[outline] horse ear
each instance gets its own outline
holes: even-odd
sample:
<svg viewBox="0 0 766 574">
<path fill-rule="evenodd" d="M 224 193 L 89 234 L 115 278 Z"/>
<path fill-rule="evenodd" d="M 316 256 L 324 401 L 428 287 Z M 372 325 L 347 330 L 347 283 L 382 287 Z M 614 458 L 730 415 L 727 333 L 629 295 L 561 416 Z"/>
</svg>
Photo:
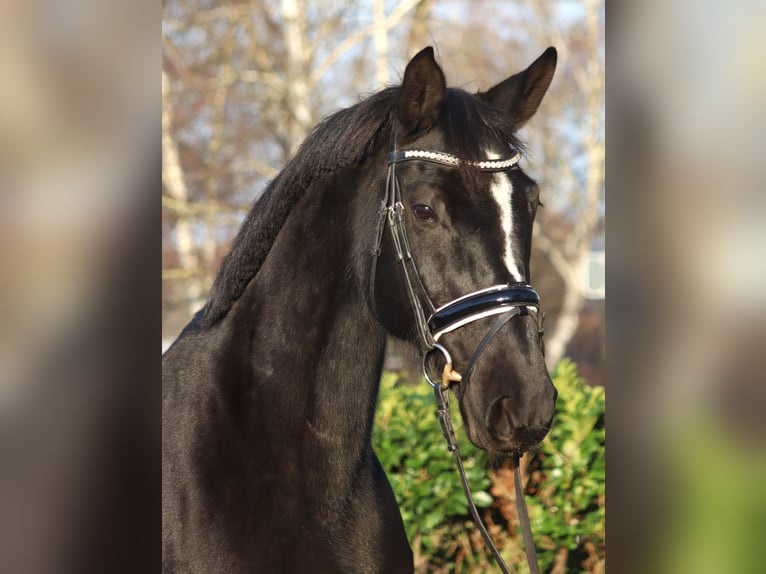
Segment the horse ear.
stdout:
<svg viewBox="0 0 766 574">
<path fill-rule="evenodd" d="M 550 47 L 525 70 L 510 77 L 495 86 L 486 92 L 478 94 L 479 97 L 501 110 L 512 129 L 516 130 L 535 114 L 543 97 L 551 82 L 557 64 L 557 52 L 555 48 Z"/>
<path fill-rule="evenodd" d="M 427 47 L 415 55 L 408 64 L 405 71 L 398 103 L 398 115 L 400 124 L 405 135 L 430 129 L 436 122 L 440 112 L 446 89 L 446 84 L 444 74 L 434 58 L 433 47 Z"/>
</svg>

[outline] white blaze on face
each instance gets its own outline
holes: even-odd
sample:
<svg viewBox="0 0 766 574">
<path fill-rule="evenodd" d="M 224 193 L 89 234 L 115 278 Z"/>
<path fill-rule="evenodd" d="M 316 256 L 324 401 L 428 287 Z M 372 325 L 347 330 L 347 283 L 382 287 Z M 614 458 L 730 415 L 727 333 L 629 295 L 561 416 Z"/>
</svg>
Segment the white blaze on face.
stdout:
<svg viewBox="0 0 766 574">
<path fill-rule="evenodd" d="M 517 263 L 512 246 L 513 226 L 512 197 L 513 189 L 509 177 L 502 172 L 492 174 L 491 192 L 498 206 L 503 237 L 504 252 L 503 257 L 506 267 L 513 280 L 517 282 L 523 282 L 523 276 Z M 500 159 L 501 156 L 490 151 L 486 154 L 488 159 Z"/>
</svg>

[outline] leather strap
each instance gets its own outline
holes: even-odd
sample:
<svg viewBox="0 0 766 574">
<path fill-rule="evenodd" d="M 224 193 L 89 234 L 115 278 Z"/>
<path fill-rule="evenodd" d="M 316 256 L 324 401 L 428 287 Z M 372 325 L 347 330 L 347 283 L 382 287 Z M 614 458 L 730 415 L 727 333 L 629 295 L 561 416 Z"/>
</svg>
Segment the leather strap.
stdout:
<svg viewBox="0 0 766 574">
<path fill-rule="evenodd" d="M 449 451 L 453 453 L 461 482 L 473 520 L 496 561 L 498 566 L 503 574 L 511 574 L 509 569 L 483 523 L 473 499 L 465 472 L 451 419 L 448 389 L 441 385 L 434 385 L 434 394 L 437 407 L 437 413 Z M 540 574 L 539 567 L 524 497 L 519 468 L 519 456 L 515 454 L 512 458 L 514 473 L 516 507 L 522 531 L 522 535 L 530 574 Z"/>
<path fill-rule="evenodd" d="M 519 456 L 515 454 L 512 458 L 514 475 L 516 506 L 521 528 L 528 565 L 530 570 L 530 574 L 540 574 L 540 571 L 533 539 L 522 486 L 520 472 Z"/>
<path fill-rule="evenodd" d="M 522 313 L 521 307 L 514 307 L 512 310 L 502 315 L 496 320 L 480 342 L 468 362 L 462 374 L 465 382 L 467 383 L 478 359 L 483 353 L 489 344 L 491 340 L 498 332 L 501 328 L 509 322 L 511 318 Z"/>
<path fill-rule="evenodd" d="M 463 465 L 450 416 L 448 390 L 437 384 L 434 388 L 434 393 L 437 406 L 437 413 L 449 450 L 453 453 L 461 482 L 473 520 L 494 557 L 503 574 L 510 574 L 508 567 L 491 538 L 479 515 L 478 510 L 473 499 Z"/>
</svg>

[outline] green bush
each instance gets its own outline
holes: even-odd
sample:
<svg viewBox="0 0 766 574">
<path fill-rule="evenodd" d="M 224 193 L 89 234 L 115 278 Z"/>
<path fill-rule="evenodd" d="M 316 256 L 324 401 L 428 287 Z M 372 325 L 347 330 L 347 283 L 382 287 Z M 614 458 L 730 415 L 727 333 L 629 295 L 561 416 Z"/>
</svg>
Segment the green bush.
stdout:
<svg viewBox="0 0 766 574">
<path fill-rule="evenodd" d="M 396 374 L 385 373 L 382 380 L 373 438 L 374 448 L 396 494 L 408 536 L 412 540 L 416 534 L 425 535 L 455 519 L 462 524 L 466 518 L 470 519 L 465 498 L 452 454 L 448 450 L 437 418 L 433 394 L 425 383 L 416 386 L 401 384 Z M 486 471 L 486 459 L 485 454 L 471 445 L 464 433 L 458 432 L 458 442 L 463 457 L 466 474 L 470 482 L 477 506 L 488 507 L 493 501 L 487 490 L 491 483 Z M 453 420 L 459 428 L 460 415 L 457 408 L 452 408 Z M 424 537 L 424 544 L 428 549 L 436 550 L 430 542 L 432 537 Z"/>
<path fill-rule="evenodd" d="M 551 567 L 556 553 L 565 554 L 569 571 L 583 571 L 582 563 L 588 564 L 590 571 L 599 571 L 603 567 L 605 515 L 605 393 L 603 387 L 589 387 L 577 373 L 576 365 L 566 358 L 558 364 L 552 376 L 559 393 L 557 401 L 556 415 L 550 432 L 530 461 L 531 488 L 536 491 L 535 496 L 527 497 L 531 524 L 541 556 L 541 566 Z"/>
<path fill-rule="evenodd" d="M 396 373 L 385 373 L 382 380 L 372 444 L 393 487 L 416 559 L 416 571 L 421 572 L 493 572 L 493 563 L 472 523 L 452 455 L 447 449 L 436 415 L 432 392 L 425 383 L 415 386 L 404 384 Z M 600 572 L 603 567 L 604 539 L 604 389 L 587 387 L 571 361 L 563 360 L 552 375 L 559 394 L 556 417 L 549 436 L 530 457 L 527 503 L 542 570 L 550 570 L 557 555 L 565 559 L 568 572 Z M 493 538 L 511 567 L 518 567 L 525 562 L 520 535 L 506 523 L 507 509 L 513 505 L 504 495 L 513 489 L 499 483 L 508 480 L 508 463 L 492 472 L 485 453 L 472 446 L 463 431 L 457 406 L 453 400 L 452 414 L 467 475 L 477 504 L 483 512 Z"/>
</svg>

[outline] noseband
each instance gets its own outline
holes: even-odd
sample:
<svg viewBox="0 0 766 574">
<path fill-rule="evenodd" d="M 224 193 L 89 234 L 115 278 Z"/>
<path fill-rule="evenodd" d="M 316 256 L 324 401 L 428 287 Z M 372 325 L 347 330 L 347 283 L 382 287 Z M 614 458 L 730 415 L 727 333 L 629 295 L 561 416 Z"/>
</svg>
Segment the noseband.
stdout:
<svg viewBox="0 0 766 574">
<path fill-rule="evenodd" d="M 436 308 L 426 290 L 412 255 L 405 227 L 404 206 L 396 170 L 397 164 L 412 161 L 424 161 L 456 169 L 463 161 L 483 172 L 503 172 L 516 168 L 522 154 L 517 150 L 507 159 L 468 162 L 448 153 L 422 150 L 397 150 L 395 129 L 392 134 L 386 182 L 386 197 L 380 204 L 375 245 L 373 250 L 369 289 L 370 303 L 375 311 L 375 281 L 377 264 L 386 227 L 390 229 L 397 261 L 401 266 L 408 298 L 415 317 L 416 326 L 423 349 L 423 372 L 426 380 L 433 389 L 437 405 L 437 412 L 448 447 L 455 457 L 462 484 L 473 519 L 503 572 L 508 573 L 508 568 L 479 517 L 464 471 L 450 416 L 448 391 L 453 382 L 467 384 L 475 364 L 493 338 L 515 315 L 533 315 L 538 324 L 539 339 L 542 347 L 542 316 L 539 311 L 540 297 L 528 283 L 513 283 L 493 286 L 466 294 Z M 454 370 L 451 355 L 439 341 L 442 336 L 481 319 L 498 316 L 471 356 L 462 375 Z M 529 567 L 532 574 L 540 574 L 524 500 L 519 470 L 519 454 L 513 454 L 513 459 L 516 488 L 516 500 Z M 426 364 L 436 352 L 441 353 L 445 361 L 440 380 L 433 381 Z"/>
</svg>

